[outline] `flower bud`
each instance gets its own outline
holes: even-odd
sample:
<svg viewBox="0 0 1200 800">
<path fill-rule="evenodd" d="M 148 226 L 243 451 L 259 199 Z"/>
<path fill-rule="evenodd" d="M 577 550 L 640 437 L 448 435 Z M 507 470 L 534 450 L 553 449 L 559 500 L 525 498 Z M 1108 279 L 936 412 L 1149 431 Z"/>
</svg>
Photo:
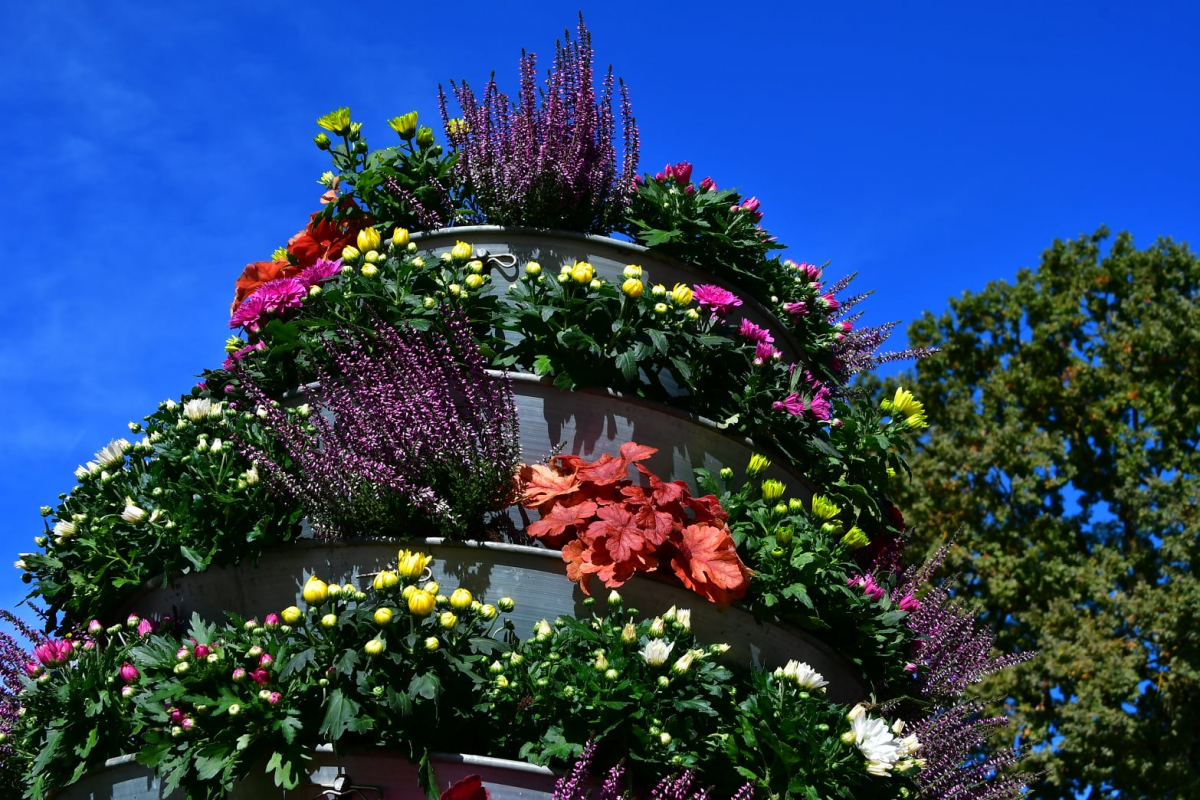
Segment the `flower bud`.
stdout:
<svg viewBox="0 0 1200 800">
<path fill-rule="evenodd" d="M 410 611 L 414 616 L 421 618 L 429 616 L 433 611 L 436 605 L 435 596 L 427 591 L 421 590 L 417 590 L 408 598 L 408 607 Z"/>
<path fill-rule="evenodd" d="M 632 264 L 626 266 L 623 270 L 623 276 L 627 278 L 639 279 L 642 278 L 643 270 L 641 266 Z"/>
<path fill-rule="evenodd" d="M 602 672 L 609 669 L 609 663 L 603 651 L 600 651 L 596 656 L 594 666 L 596 670 Z"/>
<path fill-rule="evenodd" d="M 728 467 L 723 467 L 719 472 L 719 476 L 723 482 L 727 482 L 731 481 L 734 476 L 734 471 Z"/>
<path fill-rule="evenodd" d="M 458 617 L 453 612 L 447 611 L 440 614 L 438 620 L 440 626 L 445 629 L 450 630 L 456 626 L 458 622 Z"/>
<path fill-rule="evenodd" d="M 348 245 L 343 248 L 342 255 L 342 260 L 348 264 L 351 264 L 357 261 L 361 257 L 361 252 L 353 246 Z"/>
<path fill-rule="evenodd" d="M 498 599 L 496 604 L 500 611 L 506 613 L 512 612 L 515 607 L 515 601 L 510 597 L 505 596 Z"/>
<path fill-rule="evenodd" d="M 192 655 L 197 660 L 206 660 L 211 653 L 212 652 L 209 646 L 204 644 L 196 644 L 193 649 Z"/>
<path fill-rule="evenodd" d="M 331 142 L 327 134 L 323 132 L 320 132 L 314 138 L 314 142 L 319 149 L 323 150 L 327 150 L 331 147 Z"/>
<path fill-rule="evenodd" d="M 590 263 L 584 262 L 576 261 L 571 268 L 570 273 L 572 280 L 579 284 L 588 284 L 594 279 L 594 269 Z"/>
<path fill-rule="evenodd" d="M 468 290 L 478 290 L 485 282 L 484 276 L 477 274 L 468 274 L 463 282 L 465 286 Z"/>
<path fill-rule="evenodd" d="M 525 274 L 535 278 L 542 273 L 542 268 L 540 264 L 531 260 L 526 265 L 524 270 Z"/>
<path fill-rule="evenodd" d="M 277 629 L 280 625 L 281 619 L 279 615 L 274 613 L 269 613 L 264 620 L 264 628 L 271 630 Z"/>
<path fill-rule="evenodd" d="M 440 646 L 439 640 L 435 637 L 429 637 L 424 640 L 424 646 L 427 651 L 433 652 L 438 650 Z"/>
<path fill-rule="evenodd" d="M 373 613 L 373 619 L 376 624 L 382 626 L 387 626 L 392 622 L 393 616 L 393 612 L 391 608 L 385 607 L 380 607 Z"/>
<path fill-rule="evenodd" d="M 762 483 L 761 491 L 763 499 L 769 504 L 773 504 L 782 497 L 786 487 L 782 482 L 774 479 L 768 479 Z M 784 512 L 787 510 L 785 505 Z"/>
<path fill-rule="evenodd" d="M 693 290 L 685 284 L 680 283 L 676 283 L 670 294 L 671 299 L 674 304 L 678 306 L 686 306 L 693 300 Z"/>
<path fill-rule="evenodd" d="M 755 453 L 751 458 L 746 470 L 748 478 L 755 478 L 767 470 L 771 463 L 766 457 Z"/>
<path fill-rule="evenodd" d="M 381 244 L 381 238 L 379 233 L 374 227 L 367 227 L 358 232 L 356 240 L 358 250 L 362 252 L 377 251 Z"/>
<path fill-rule="evenodd" d="M 692 651 L 687 651 L 672 665 L 671 669 L 675 674 L 682 675 L 686 674 L 692 666 L 695 657 Z"/>
<path fill-rule="evenodd" d="M 469 243 L 461 241 L 457 241 L 450 251 L 450 258 L 457 261 L 466 261 L 470 259 L 472 255 L 472 248 Z"/>
<path fill-rule="evenodd" d="M 290 625 L 297 625 L 304 617 L 303 613 L 297 606 L 291 606 L 283 610 L 281 616 L 284 622 Z"/>
<path fill-rule="evenodd" d="M 416 136 L 417 145 L 423 149 L 432 146 L 434 142 L 434 135 L 432 129 L 427 126 L 421 126 L 418 130 Z"/>
<path fill-rule="evenodd" d="M 458 588 L 451 593 L 449 601 L 451 607 L 457 610 L 465 610 L 470 608 L 474 599 L 469 590 L 462 588 Z"/>
<path fill-rule="evenodd" d="M 613 681 L 617 680 L 619 677 L 619 672 L 615 669 L 610 668 L 605 671 L 604 676 L 606 680 Z"/>
<path fill-rule="evenodd" d="M 418 115 L 416 111 L 412 111 L 402 115 L 395 117 L 388 121 L 389 126 L 405 141 L 411 141 L 417 130 L 417 125 Z"/>
<path fill-rule="evenodd" d="M 376 638 L 369 641 L 365 644 L 364 649 L 368 656 L 374 657 L 383 654 L 385 647 L 385 643 L 381 640 Z"/>
<path fill-rule="evenodd" d="M 631 645 L 636 643 L 638 638 L 636 628 L 633 623 L 626 623 L 622 629 L 621 638 L 623 643 L 627 645 Z"/>
<path fill-rule="evenodd" d="M 338 618 L 336 614 L 330 613 L 323 616 L 320 621 L 321 626 L 327 629 L 330 629 L 336 626 L 338 622 Z"/>
<path fill-rule="evenodd" d="M 607 600 L 609 607 L 618 608 L 623 604 L 623 599 L 617 591 L 614 590 L 610 592 Z"/>
<path fill-rule="evenodd" d="M 660 617 L 656 617 L 651 623 L 648 633 L 651 638 L 662 638 L 665 634 L 665 621 Z"/>
<path fill-rule="evenodd" d="M 497 616 L 498 612 L 495 606 L 491 604 L 484 604 L 479 611 L 480 617 L 486 621 L 492 620 Z"/>
<path fill-rule="evenodd" d="M 651 293 L 653 297 L 665 297 L 667 294 L 667 290 L 665 286 L 661 284 L 657 284 L 652 287 Z"/>
<path fill-rule="evenodd" d="M 185 661 L 181 661 L 175 665 L 173 670 L 175 674 L 184 674 L 189 670 L 190 666 L 189 662 Z"/>
<path fill-rule="evenodd" d="M 377 267 L 374 264 L 368 263 L 361 268 L 361 274 L 367 278 L 373 278 L 377 276 L 379 271 Z"/>
<path fill-rule="evenodd" d="M 640 298 L 644 291 L 644 285 L 642 281 L 634 277 L 628 277 L 622 284 L 622 292 L 629 297 L 635 299 Z"/>
<path fill-rule="evenodd" d="M 664 315 L 669 312 L 669 307 L 666 303 L 659 302 L 654 305 L 653 310 L 656 314 L 660 315 Z"/>
<path fill-rule="evenodd" d="M 848 548 L 852 550 L 860 549 L 870 544 L 868 536 L 858 526 L 854 526 L 842 537 L 842 543 Z"/>
</svg>

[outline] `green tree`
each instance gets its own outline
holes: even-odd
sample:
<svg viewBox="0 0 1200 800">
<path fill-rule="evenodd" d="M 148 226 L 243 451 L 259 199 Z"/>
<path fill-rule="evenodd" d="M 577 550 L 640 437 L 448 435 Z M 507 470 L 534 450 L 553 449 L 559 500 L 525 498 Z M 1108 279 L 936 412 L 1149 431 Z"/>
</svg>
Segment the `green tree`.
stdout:
<svg viewBox="0 0 1200 800">
<path fill-rule="evenodd" d="M 1030 763 L 1048 774 L 1033 790 L 1033 797 L 1068 797 L 1090 785 L 1096 797 L 1200 797 L 1200 584 L 1196 574 L 1200 473 L 1200 258 L 1167 238 L 1142 251 L 1122 232 L 1105 255 L 1106 228 L 1093 235 L 1052 245 L 1036 271 L 1021 269 L 1013 283 L 999 281 L 950 301 L 950 310 L 939 318 L 927 313 L 909 329 L 911 345 L 942 348 L 898 380 L 924 401 L 931 427 L 912 458 L 913 479 L 896 490 L 907 517 L 921 524 L 909 553 L 916 559 L 963 525 L 966 531 L 951 570 L 961 593 L 976 595 L 1004 650 L 1038 649 L 1040 658 L 999 674 L 981 688 L 984 696 L 1004 698 L 1012 735 L 1024 743 L 1051 743 L 1030 754 Z"/>
</svg>

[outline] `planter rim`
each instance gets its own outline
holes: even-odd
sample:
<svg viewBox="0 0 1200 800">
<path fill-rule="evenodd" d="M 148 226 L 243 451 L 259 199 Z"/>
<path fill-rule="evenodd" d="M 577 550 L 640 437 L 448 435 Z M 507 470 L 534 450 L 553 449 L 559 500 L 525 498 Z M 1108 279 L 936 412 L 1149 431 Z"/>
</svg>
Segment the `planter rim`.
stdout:
<svg viewBox="0 0 1200 800">
<path fill-rule="evenodd" d="M 607 236 L 555 229 L 547 229 L 513 226 L 481 225 L 443 228 L 411 234 L 410 239 L 417 242 L 459 234 L 508 234 L 555 239 L 562 239 L 608 247 L 638 257 L 649 257 L 680 270 L 691 273 L 726 289 L 735 288 L 745 290 L 735 282 L 713 274 L 699 267 L 672 255 L 659 252 L 640 244 Z M 797 360 L 805 366 L 810 366 L 808 354 L 802 347 L 791 331 L 773 311 L 765 306 L 756 298 L 747 294 L 739 299 L 776 324 L 772 332 L 780 335 L 796 354 Z"/>
</svg>

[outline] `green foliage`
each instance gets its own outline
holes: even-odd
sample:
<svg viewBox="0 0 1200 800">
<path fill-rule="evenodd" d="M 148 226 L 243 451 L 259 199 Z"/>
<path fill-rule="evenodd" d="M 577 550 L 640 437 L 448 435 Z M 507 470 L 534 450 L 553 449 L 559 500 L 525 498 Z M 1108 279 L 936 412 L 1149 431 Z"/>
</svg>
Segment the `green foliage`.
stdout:
<svg viewBox="0 0 1200 800">
<path fill-rule="evenodd" d="M 1102 250 L 1107 230 L 1071 242 L 1055 241 L 1037 270 L 1022 269 L 1012 283 L 998 282 L 950 301 L 950 311 L 938 317 L 927 314 L 909 329 L 911 344 L 943 349 L 900 380 L 924 399 L 932 429 L 915 450 L 912 486 L 902 490 L 901 505 L 924 524 L 911 551 L 916 558 L 960 525 L 967 525 L 966 547 L 950 560 L 950 570 L 961 573 L 959 589 L 980 599 L 1003 651 L 1039 649 L 1041 658 L 990 678 L 981 694 L 1007 698 L 1013 733 L 1025 742 L 1056 742 L 1029 755 L 1030 763 L 1047 770 L 1047 782 L 1033 791 L 1037 797 L 1059 797 L 1091 787 L 1097 797 L 1196 797 L 1200 761 L 1200 584 L 1196 575 L 1200 467 L 1200 259 L 1184 246 L 1165 239 L 1139 251 L 1128 234 L 1117 235 L 1107 255 Z"/>
<path fill-rule="evenodd" d="M 124 597 L 151 578 L 255 558 L 263 547 L 291 539 L 298 531 L 299 513 L 273 500 L 252 464 L 234 449 L 232 439 L 239 436 L 259 447 L 274 449 L 253 418 L 248 419 L 212 398 L 207 390 L 197 390 L 179 402 L 165 402 L 136 429 L 145 436 L 136 442 L 117 440 L 96 454 L 97 460 L 76 471 L 79 482 L 47 519 L 45 535 L 37 539 L 41 552 L 23 555 L 36 586 L 31 591 L 76 624 L 112 613 Z"/>
</svg>

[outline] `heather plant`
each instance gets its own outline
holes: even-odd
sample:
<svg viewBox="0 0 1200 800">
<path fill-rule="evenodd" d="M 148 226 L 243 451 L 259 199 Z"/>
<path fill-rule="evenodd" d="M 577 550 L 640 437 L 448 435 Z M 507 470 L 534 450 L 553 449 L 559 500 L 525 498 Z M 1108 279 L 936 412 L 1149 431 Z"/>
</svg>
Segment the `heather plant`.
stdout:
<svg viewBox="0 0 1200 800">
<path fill-rule="evenodd" d="M 619 763 L 609 769 L 597 795 L 592 792 L 589 778 L 597 746 L 596 741 L 589 741 L 567 774 L 556 782 L 552 800 L 586 800 L 590 797 L 600 800 L 624 800 L 644 793 L 632 793 L 624 787 L 625 767 Z M 710 789 L 696 787 L 696 774 L 690 769 L 663 777 L 650 792 L 649 796 L 655 800 L 709 800 L 711 795 Z M 754 790 L 750 784 L 745 784 L 731 796 L 731 800 L 753 800 Z"/>
<path fill-rule="evenodd" d="M 245 369 L 240 374 L 248 401 L 286 454 L 286 459 L 275 457 L 250 441 L 238 441 L 247 456 L 261 464 L 276 491 L 303 508 L 316 534 L 326 537 L 412 534 L 411 526 L 425 527 L 430 533 L 456 537 L 479 535 L 485 514 L 511 504 L 520 452 L 515 409 L 507 380 L 489 377 L 466 322 L 458 316 L 444 319 L 445 336 L 378 325 L 376 339 L 369 343 L 344 331 L 344 341 L 326 344 L 331 366 L 316 365 L 317 384 L 304 389 L 304 404 L 285 406 L 271 400 Z"/>
<path fill-rule="evenodd" d="M 639 146 L 638 133 L 626 87 L 621 81 L 622 163 L 618 169 L 615 116 L 613 111 L 614 79 L 609 68 L 598 100 L 594 84 L 591 36 L 580 15 L 577 38 L 557 43 L 554 63 L 540 92 L 536 84 L 536 54 L 523 51 L 520 62 L 520 89 L 515 102 L 499 90 L 493 75 L 479 100 L 467 82 L 450 86 L 462 110 L 461 118 L 449 118 L 446 93 L 439 88 L 439 100 L 447 136 L 458 159 L 454 166 L 470 207 L 481 221 L 499 225 L 553 228 L 585 232 L 608 232 L 619 226 L 634 189 Z"/>
<path fill-rule="evenodd" d="M 0 620 L 13 631 L 0 631 L 0 789 L 8 796 L 17 796 L 25 787 L 28 763 L 16 746 L 14 737 L 21 722 L 20 711 L 20 695 L 27 685 L 29 672 L 37 662 L 32 651 L 44 640 L 29 624 L 6 609 L 0 609 Z"/>
<path fill-rule="evenodd" d="M 43 506 L 44 532 L 34 539 L 38 551 L 22 554 L 23 580 L 34 585 L 30 595 L 44 599 L 53 618 L 61 612 L 63 628 L 95 618 L 106 619 L 133 590 L 152 578 L 254 558 L 264 547 L 288 540 L 298 533 L 298 514 L 272 497 L 260 480 L 260 472 L 232 446 L 233 439 L 253 443 L 260 453 L 271 453 L 274 447 L 255 418 L 238 413 L 205 386 L 198 386 L 188 396 L 162 402 L 156 412 L 128 425 L 138 440 L 114 439 L 74 473 L 78 483 L 54 508 Z"/>
</svg>

